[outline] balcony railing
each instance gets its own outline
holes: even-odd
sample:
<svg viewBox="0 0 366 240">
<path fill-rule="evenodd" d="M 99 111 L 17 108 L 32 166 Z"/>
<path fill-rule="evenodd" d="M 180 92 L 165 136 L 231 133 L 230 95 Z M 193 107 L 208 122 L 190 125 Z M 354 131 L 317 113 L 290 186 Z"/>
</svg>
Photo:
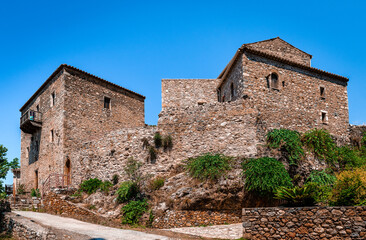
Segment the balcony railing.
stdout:
<svg viewBox="0 0 366 240">
<path fill-rule="evenodd" d="M 42 113 L 37 111 L 31 110 L 29 109 L 21 116 L 20 121 L 20 127 L 24 132 L 28 133 L 32 133 L 36 128 L 40 128 L 42 123 Z"/>
</svg>

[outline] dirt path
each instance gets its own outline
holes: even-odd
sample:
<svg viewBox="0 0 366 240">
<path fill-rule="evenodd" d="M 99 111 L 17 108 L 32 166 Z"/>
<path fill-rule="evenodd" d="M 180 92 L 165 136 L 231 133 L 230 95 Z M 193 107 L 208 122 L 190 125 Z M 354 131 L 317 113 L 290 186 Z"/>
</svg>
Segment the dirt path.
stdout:
<svg viewBox="0 0 366 240">
<path fill-rule="evenodd" d="M 42 225 L 61 230 L 64 230 L 87 236 L 93 239 L 108 240 L 129 240 L 133 239 L 146 240 L 161 240 L 174 239 L 169 237 L 146 233 L 137 231 L 113 228 L 84 222 L 70 218 L 63 217 L 42 213 L 26 211 L 14 211 L 14 213 L 30 219 Z"/>
</svg>

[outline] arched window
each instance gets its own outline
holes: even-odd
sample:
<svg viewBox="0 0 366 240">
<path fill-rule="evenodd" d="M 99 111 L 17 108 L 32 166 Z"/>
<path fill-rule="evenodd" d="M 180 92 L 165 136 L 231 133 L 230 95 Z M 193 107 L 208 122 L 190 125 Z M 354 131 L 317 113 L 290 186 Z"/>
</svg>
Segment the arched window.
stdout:
<svg viewBox="0 0 366 240">
<path fill-rule="evenodd" d="M 231 100 L 235 99 L 234 98 L 234 85 L 232 82 L 230 86 Z"/>
<path fill-rule="evenodd" d="M 271 88 L 275 89 L 279 89 L 279 83 L 278 85 L 279 80 L 278 79 L 278 75 L 276 73 L 272 73 L 270 76 L 271 80 L 270 78 L 270 84 Z"/>
</svg>

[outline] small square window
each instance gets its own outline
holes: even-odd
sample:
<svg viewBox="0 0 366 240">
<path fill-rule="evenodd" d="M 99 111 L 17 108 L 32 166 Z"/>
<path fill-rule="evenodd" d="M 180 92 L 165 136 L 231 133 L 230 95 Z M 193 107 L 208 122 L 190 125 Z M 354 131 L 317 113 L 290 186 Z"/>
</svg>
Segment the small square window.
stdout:
<svg viewBox="0 0 366 240">
<path fill-rule="evenodd" d="M 110 109 L 111 105 L 111 98 L 105 97 L 104 98 L 104 108 L 106 109 Z"/>
</svg>

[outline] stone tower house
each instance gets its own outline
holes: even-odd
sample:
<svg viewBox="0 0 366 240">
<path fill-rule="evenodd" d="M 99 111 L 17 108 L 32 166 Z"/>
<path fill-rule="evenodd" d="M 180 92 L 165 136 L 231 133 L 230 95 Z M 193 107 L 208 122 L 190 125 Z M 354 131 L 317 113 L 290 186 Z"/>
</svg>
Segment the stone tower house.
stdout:
<svg viewBox="0 0 366 240">
<path fill-rule="evenodd" d="M 252 108 L 258 110 L 257 122 L 262 124 L 264 131 L 275 128 L 287 128 L 303 132 L 313 128 L 325 128 L 332 134 L 341 138 L 347 136 L 349 127 L 347 85 L 349 79 L 344 77 L 311 67 L 311 55 L 297 48 L 278 37 L 272 39 L 243 45 L 239 48 L 230 62 L 216 79 L 162 79 L 162 96 L 163 110 L 172 107 L 176 108 L 215 102 L 233 102 L 239 100 L 244 100 L 245 109 Z"/>
<path fill-rule="evenodd" d="M 103 134 L 116 128 L 135 127 L 144 126 L 144 101 L 145 97 L 95 76 L 68 65 L 62 64 L 56 70 L 26 103 L 20 108 L 21 116 L 20 124 L 21 132 L 21 179 L 27 190 L 34 188 L 42 188 L 42 185 L 49 177 L 49 181 L 58 181 L 63 184 L 71 184 L 71 176 L 81 170 L 73 168 L 75 159 L 72 153 L 83 147 L 81 143 L 89 142 L 100 138 Z"/>
</svg>

